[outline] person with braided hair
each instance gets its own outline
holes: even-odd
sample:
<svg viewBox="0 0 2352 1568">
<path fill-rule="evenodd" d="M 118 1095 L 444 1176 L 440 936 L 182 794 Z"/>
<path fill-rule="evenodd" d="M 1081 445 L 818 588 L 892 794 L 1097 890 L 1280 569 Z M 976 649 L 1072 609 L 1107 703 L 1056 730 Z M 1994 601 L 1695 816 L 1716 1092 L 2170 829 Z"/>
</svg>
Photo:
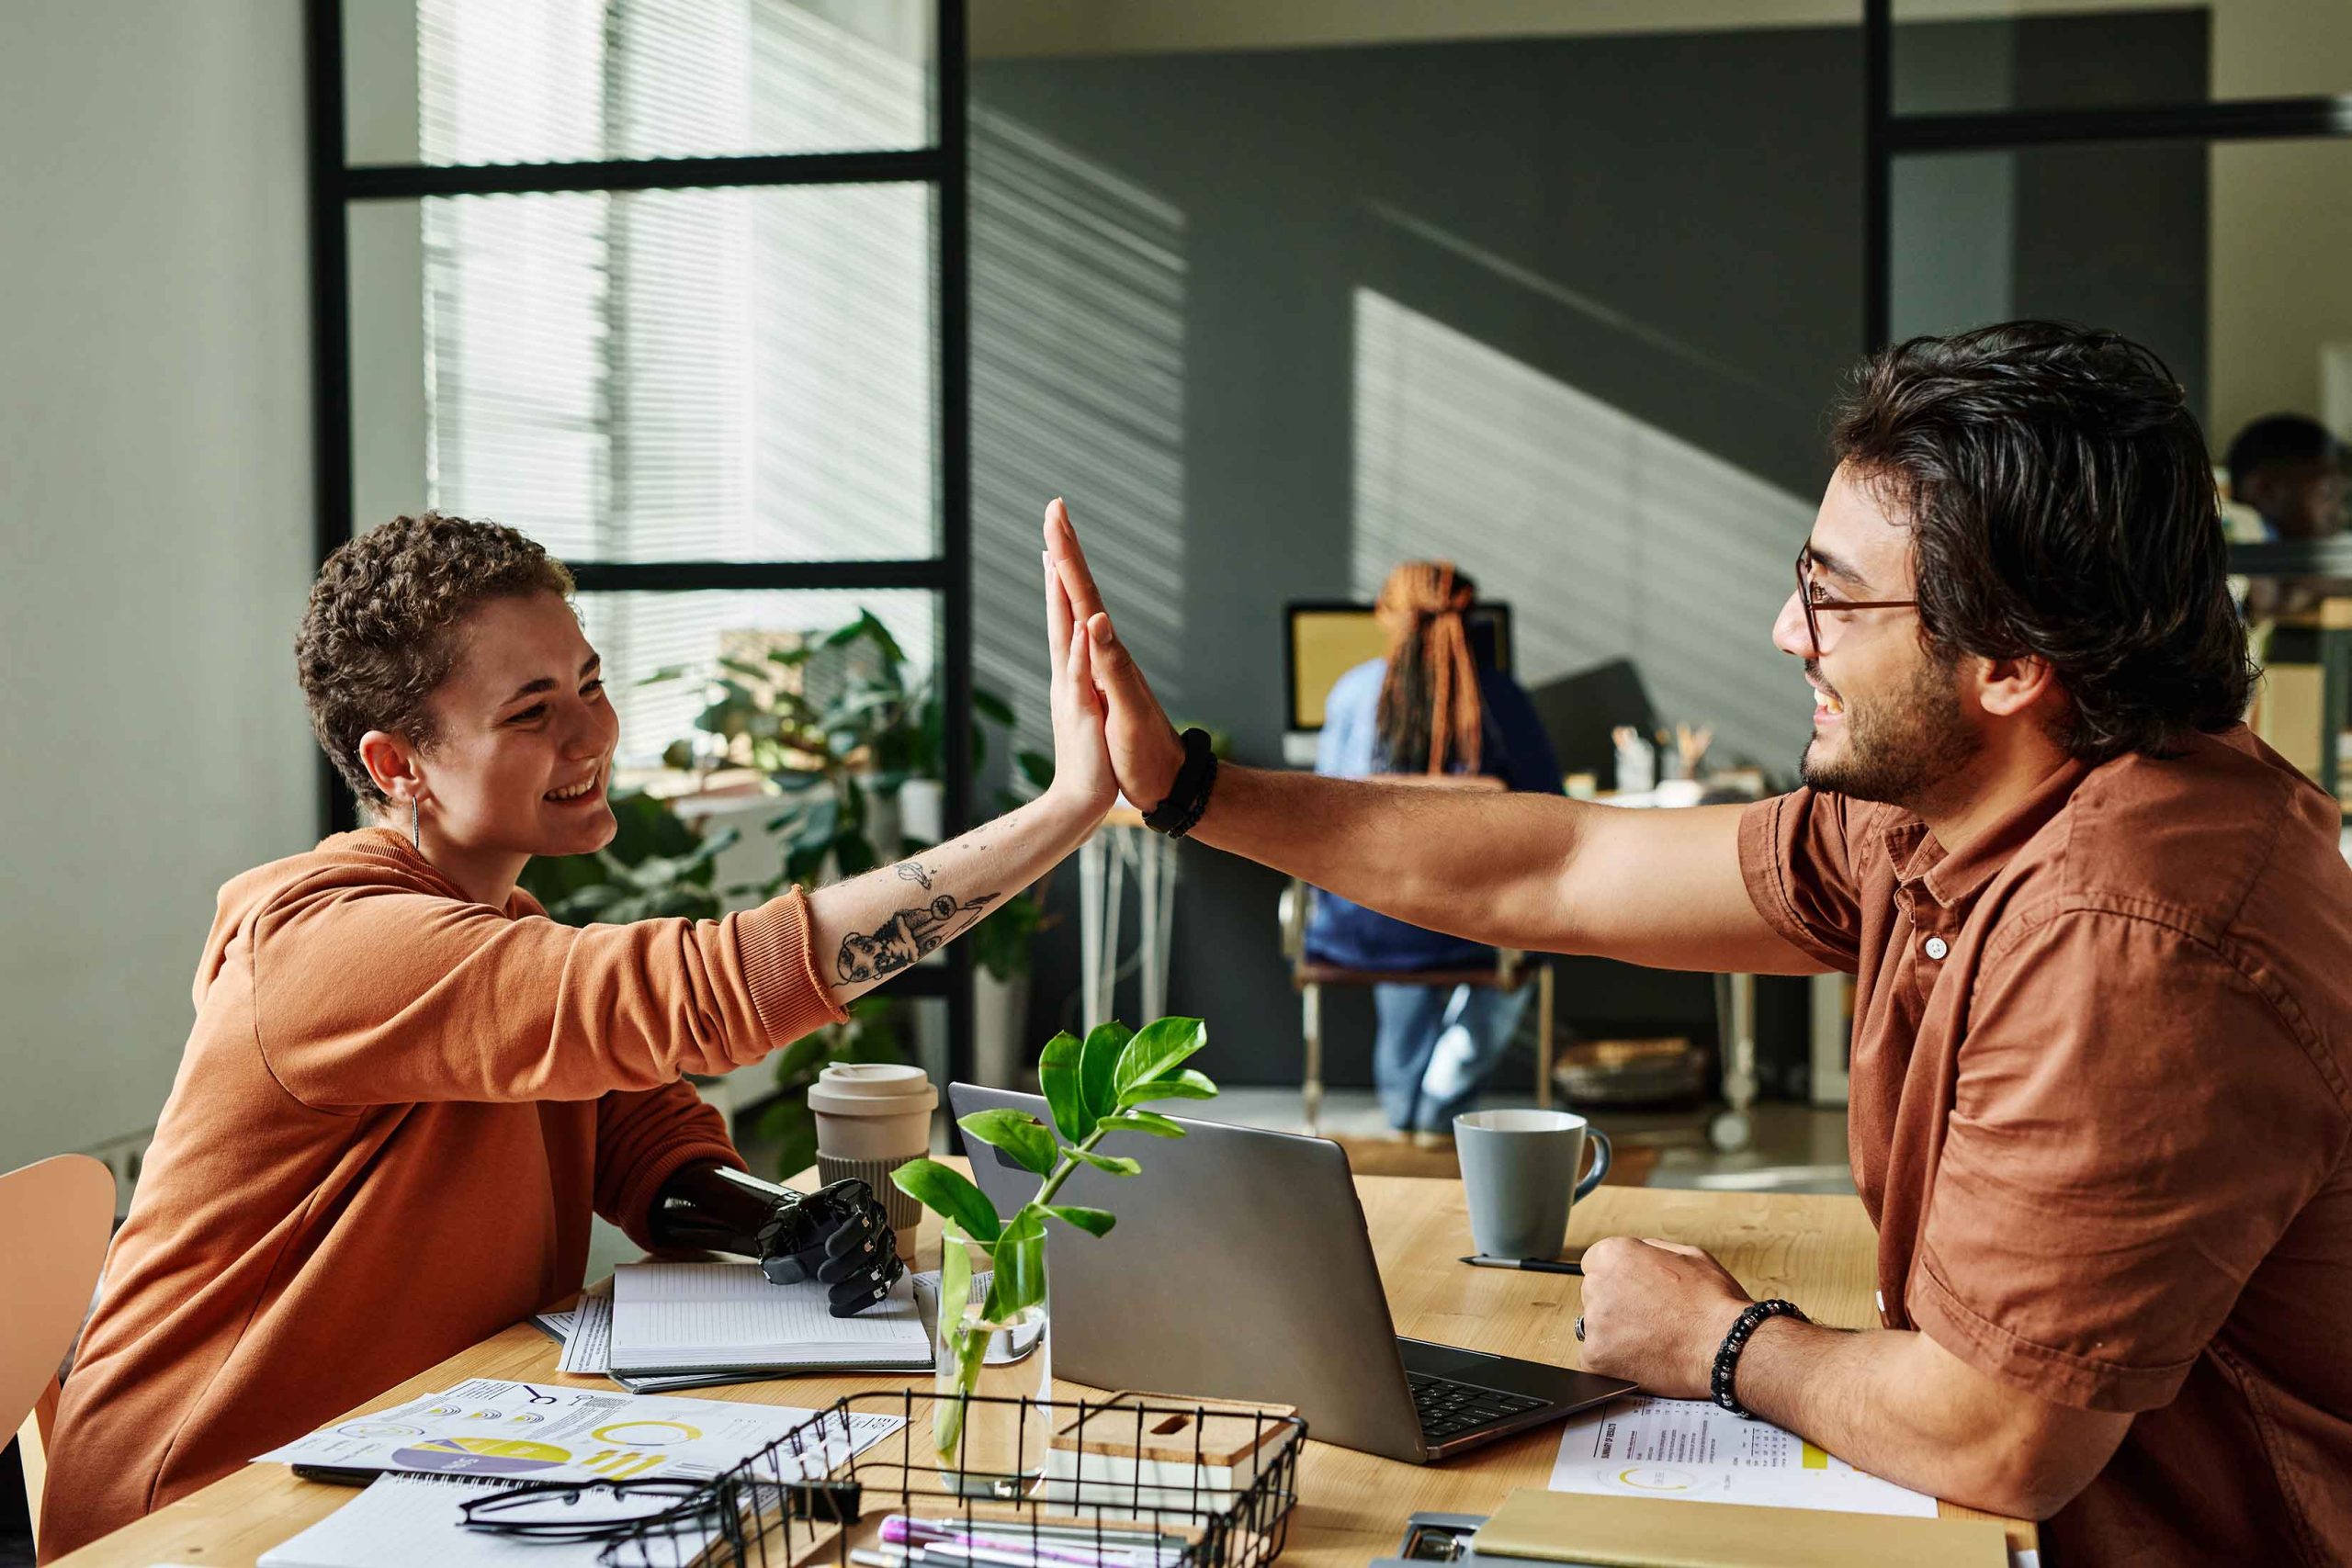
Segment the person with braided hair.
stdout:
<svg viewBox="0 0 2352 1568">
<path fill-rule="evenodd" d="M 1340 778 L 1385 775 L 1418 778 L 1441 787 L 1488 787 L 1557 795 L 1562 778 L 1551 746 L 1524 691 L 1506 672 L 1475 658 L 1464 618 L 1476 603 L 1475 583 L 1450 561 L 1417 560 L 1396 566 L 1380 592 L 1376 613 L 1390 639 L 1388 655 L 1349 671 L 1333 685 L 1318 745 L 1317 772 Z M 1467 1109 L 1518 1025 L 1528 992 L 1462 986 L 1384 983 L 1374 986 L 1377 1022 L 1374 1068 L 1382 1108 L 1392 1128 L 1429 1142 L 1443 1136 L 1454 1115 Z M 1310 958 L 1352 969 L 1405 972 L 1472 967 L 1494 961 L 1489 946 L 1405 923 L 1330 894 L 1319 894 L 1306 938 Z"/>
</svg>

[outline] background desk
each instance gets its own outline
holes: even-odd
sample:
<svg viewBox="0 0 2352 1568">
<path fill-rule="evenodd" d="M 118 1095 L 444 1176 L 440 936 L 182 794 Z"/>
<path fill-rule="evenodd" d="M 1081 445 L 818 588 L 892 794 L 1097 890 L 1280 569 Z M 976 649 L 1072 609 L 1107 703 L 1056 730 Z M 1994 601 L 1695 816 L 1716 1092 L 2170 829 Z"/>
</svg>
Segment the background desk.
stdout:
<svg viewBox="0 0 2352 1568">
<path fill-rule="evenodd" d="M 1577 1205 L 1569 1241 L 1577 1247 L 1611 1233 L 1651 1235 L 1698 1245 L 1714 1253 L 1753 1293 L 1789 1297 L 1823 1324 L 1858 1327 L 1872 1325 L 1873 1234 L 1856 1198 L 1750 1194 L 1603 1187 Z M 1457 1182 L 1368 1176 L 1358 1183 L 1399 1333 L 1574 1365 L 1580 1281 L 1575 1278 L 1468 1269 L 1454 1260 L 1472 1248 Z M 1444 1466 L 1415 1467 L 1310 1441 L 1300 1468 L 1300 1501 L 1292 1520 L 1285 1562 L 1352 1568 L 1394 1548 L 1409 1511 L 1491 1512 L 1513 1487 L 1544 1485 L 1558 1445 L 1556 1425 L 1492 1445 Z M 348 1489 L 299 1481 L 281 1465 L 251 1466 L 62 1561 L 81 1568 L 178 1563 L 247 1568 L 261 1552 L 349 1500 Z M 605 1380 L 556 1376 L 556 1347 L 534 1327 L 518 1324 L 364 1405 L 372 1411 L 477 1376 L 609 1388 Z M 843 1393 L 904 1386 L 904 1377 L 808 1377 L 698 1392 L 695 1396 L 820 1407 Z M 936 1265 L 936 1224 L 925 1218 L 925 1265 Z M 2033 1526 L 2010 1520 L 2012 1545 L 2033 1545 Z"/>
</svg>

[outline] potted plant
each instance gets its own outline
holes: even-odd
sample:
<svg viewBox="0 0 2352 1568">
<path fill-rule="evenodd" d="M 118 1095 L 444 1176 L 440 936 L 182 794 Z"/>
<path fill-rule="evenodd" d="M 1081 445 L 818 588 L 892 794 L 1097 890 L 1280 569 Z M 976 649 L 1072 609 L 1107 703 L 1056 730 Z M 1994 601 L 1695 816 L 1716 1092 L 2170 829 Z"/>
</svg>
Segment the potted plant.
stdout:
<svg viewBox="0 0 2352 1568">
<path fill-rule="evenodd" d="M 1042 1179 L 1035 1196 L 1006 1218 L 967 1178 L 940 1162 L 921 1158 L 898 1168 L 891 1179 L 943 1220 L 943 1254 L 935 1358 L 932 1447 L 943 1478 L 960 1490 L 998 1497 L 1019 1497 L 1044 1470 L 1052 1393 L 1046 1227 L 1049 1218 L 1099 1238 L 1114 1228 L 1114 1216 L 1099 1208 L 1057 1203 L 1060 1189 L 1081 1165 L 1121 1177 L 1141 1172 L 1136 1159 L 1102 1152 L 1100 1145 L 1116 1133 L 1182 1138 L 1182 1125 L 1143 1108 L 1155 1100 L 1213 1099 L 1216 1085 L 1183 1063 L 1206 1044 L 1206 1026 L 1197 1019 L 1170 1017 L 1132 1032 L 1117 1022 L 1100 1025 L 1082 1041 L 1065 1032 L 1046 1043 L 1039 1074 L 1052 1124 L 1015 1109 L 991 1109 L 960 1119 L 966 1135 L 1003 1152 Z M 1001 1335 L 1019 1358 L 993 1366 L 987 1359 L 991 1341 Z M 974 1280 L 984 1271 L 989 1280 L 975 1301 Z"/>
</svg>

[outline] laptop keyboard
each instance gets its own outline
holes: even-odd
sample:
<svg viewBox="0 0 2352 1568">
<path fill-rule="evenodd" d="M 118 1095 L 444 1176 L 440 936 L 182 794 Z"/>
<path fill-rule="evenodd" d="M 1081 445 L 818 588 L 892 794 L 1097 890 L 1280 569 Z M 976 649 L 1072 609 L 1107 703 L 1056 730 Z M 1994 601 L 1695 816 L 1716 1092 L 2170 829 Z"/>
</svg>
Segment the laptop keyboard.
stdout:
<svg viewBox="0 0 2352 1568">
<path fill-rule="evenodd" d="M 1421 1428 L 1430 1441 L 1442 1441 L 1544 1407 L 1548 1402 L 1540 1398 L 1490 1389 L 1426 1374 L 1408 1372 L 1408 1376 Z"/>
</svg>

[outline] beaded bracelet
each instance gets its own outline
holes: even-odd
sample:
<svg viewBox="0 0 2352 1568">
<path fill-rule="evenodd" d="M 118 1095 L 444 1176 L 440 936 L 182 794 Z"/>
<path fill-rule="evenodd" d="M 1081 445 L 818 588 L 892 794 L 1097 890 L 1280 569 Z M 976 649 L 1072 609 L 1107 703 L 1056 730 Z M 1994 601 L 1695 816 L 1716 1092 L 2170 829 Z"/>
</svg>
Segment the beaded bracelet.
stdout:
<svg viewBox="0 0 2352 1568">
<path fill-rule="evenodd" d="M 1169 795 L 1145 814 L 1145 825 L 1153 830 L 1177 839 L 1186 836 L 1204 813 L 1217 767 L 1210 736 L 1195 727 L 1182 733 L 1185 758 L 1170 785 Z"/>
<path fill-rule="evenodd" d="M 1753 1413 L 1742 1405 L 1733 1393 L 1736 1364 L 1745 1346 L 1763 1322 L 1773 1316 L 1787 1315 L 1804 1323 L 1811 1321 L 1792 1303 L 1781 1298 L 1755 1303 L 1745 1309 L 1727 1334 L 1716 1356 L 1711 1377 L 1711 1392 L 1714 1404 L 1742 1418 L 1753 1418 Z"/>
</svg>

